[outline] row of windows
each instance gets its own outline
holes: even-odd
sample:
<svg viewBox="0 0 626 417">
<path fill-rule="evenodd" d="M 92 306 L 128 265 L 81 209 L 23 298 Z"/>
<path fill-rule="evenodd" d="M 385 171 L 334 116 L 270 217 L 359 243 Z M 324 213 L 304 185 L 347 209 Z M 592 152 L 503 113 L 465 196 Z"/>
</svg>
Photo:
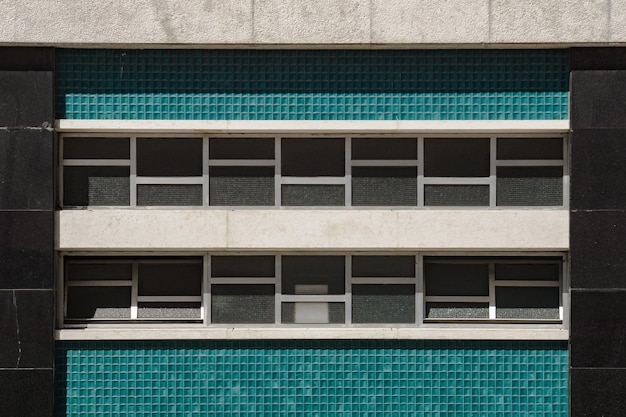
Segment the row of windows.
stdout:
<svg viewBox="0 0 626 417">
<path fill-rule="evenodd" d="M 409 207 L 440 206 L 564 206 L 566 199 L 565 139 L 561 137 L 485 137 L 411 138 L 401 137 L 367 138 L 328 137 L 272 138 L 233 137 L 225 138 L 191 137 L 170 138 L 156 137 L 91 137 L 66 135 L 61 140 L 62 170 L 61 193 L 63 206 L 176 206 L 221 207 L 248 206 L 265 207 L 288 206 L 324 207 L 333 206 L 376 206 Z"/>
<path fill-rule="evenodd" d="M 65 324 L 93 321 L 164 321 L 179 320 L 234 325 L 259 324 L 278 325 L 301 324 L 391 324 L 406 325 L 440 321 L 559 322 L 563 319 L 563 256 L 541 257 L 456 257 L 396 255 L 207 255 L 195 257 L 65 257 Z"/>
</svg>

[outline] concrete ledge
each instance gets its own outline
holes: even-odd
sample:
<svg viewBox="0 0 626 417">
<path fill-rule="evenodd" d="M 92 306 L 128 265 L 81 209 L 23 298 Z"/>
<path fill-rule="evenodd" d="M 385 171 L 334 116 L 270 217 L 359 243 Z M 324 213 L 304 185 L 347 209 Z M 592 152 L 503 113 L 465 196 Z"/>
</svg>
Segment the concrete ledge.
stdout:
<svg viewBox="0 0 626 417">
<path fill-rule="evenodd" d="M 98 210 L 66 210 L 57 212 L 57 249 L 63 251 L 136 251 L 151 250 L 182 251 L 297 251 L 412 250 L 551 251 L 567 250 L 569 246 L 569 212 L 565 210 L 355 210 L 348 209 L 336 210 L 315 209 L 303 210 L 276 209 L 272 210 L 178 210 L 102 209 Z"/>
</svg>

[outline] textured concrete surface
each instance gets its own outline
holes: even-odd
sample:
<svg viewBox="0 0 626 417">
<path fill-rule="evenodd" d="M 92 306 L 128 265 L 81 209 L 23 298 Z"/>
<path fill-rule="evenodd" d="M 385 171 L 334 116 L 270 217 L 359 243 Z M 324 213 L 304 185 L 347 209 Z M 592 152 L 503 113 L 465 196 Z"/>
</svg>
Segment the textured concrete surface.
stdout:
<svg viewBox="0 0 626 417">
<path fill-rule="evenodd" d="M 430 45 L 451 47 L 460 46 L 483 47 L 487 45 L 564 46 L 588 43 L 599 45 L 626 43 L 626 0 L 438 0 L 319 0 L 314 2 L 305 0 L 187 0 L 182 3 L 178 0 L 103 0 L 95 3 L 78 0 L 0 0 L 3 16 L 0 28 L 0 44 L 69 46 L 73 45 L 110 46 L 221 46 L 258 47 L 289 45 L 354 46 L 358 47 Z"/>
</svg>

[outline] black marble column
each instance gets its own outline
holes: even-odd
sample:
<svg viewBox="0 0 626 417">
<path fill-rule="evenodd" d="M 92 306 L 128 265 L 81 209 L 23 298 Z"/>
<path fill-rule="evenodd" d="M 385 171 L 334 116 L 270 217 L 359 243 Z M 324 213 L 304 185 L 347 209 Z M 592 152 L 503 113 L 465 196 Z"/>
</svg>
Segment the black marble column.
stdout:
<svg viewBox="0 0 626 417">
<path fill-rule="evenodd" d="M 571 202 L 570 231 L 571 263 L 571 335 L 570 339 L 571 393 L 571 416 L 621 416 L 626 408 L 626 48 L 573 48 L 571 52 Z"/>
<path fill-rule="evenodd" d="M 1 399 L 0 415 L 15 417 L 49 417 L 53 415 L 54 303 L 54 194 L 53 75 L 54 63 L 53 50 L 49 48 L 0 48 L 0 395 Z"/>
</svg>

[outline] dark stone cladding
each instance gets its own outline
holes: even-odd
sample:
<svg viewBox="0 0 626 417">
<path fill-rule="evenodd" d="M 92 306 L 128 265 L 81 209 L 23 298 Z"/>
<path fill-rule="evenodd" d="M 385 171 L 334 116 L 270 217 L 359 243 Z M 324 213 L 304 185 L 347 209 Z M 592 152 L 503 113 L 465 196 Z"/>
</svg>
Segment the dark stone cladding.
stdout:
<svg viewBox="0 0 626 417">
<path fill-rule="evenodd" d="M 626 405 L 626 316 L 623 312 L 626 299 L 626 100 L 626 48 L 573 48 L 570 52 L 571 87 L 571 183 L 570 196 L 571 318 L 570 339 L 571 417 L 610 415 L 621 415 Z"/>
<path fill-rule="evenodd" d="M 54 88 L 54 52 L 52 48 L 24 48 L 0 47 L 0 319 L 0 396 L 2 403 L 0 415 L 15 416 L 52 416 L 54 395 L 53 382 L 54 340 L 54 138 L 53 128 L 54 116 L 53 106 Z"/>
</svg>

